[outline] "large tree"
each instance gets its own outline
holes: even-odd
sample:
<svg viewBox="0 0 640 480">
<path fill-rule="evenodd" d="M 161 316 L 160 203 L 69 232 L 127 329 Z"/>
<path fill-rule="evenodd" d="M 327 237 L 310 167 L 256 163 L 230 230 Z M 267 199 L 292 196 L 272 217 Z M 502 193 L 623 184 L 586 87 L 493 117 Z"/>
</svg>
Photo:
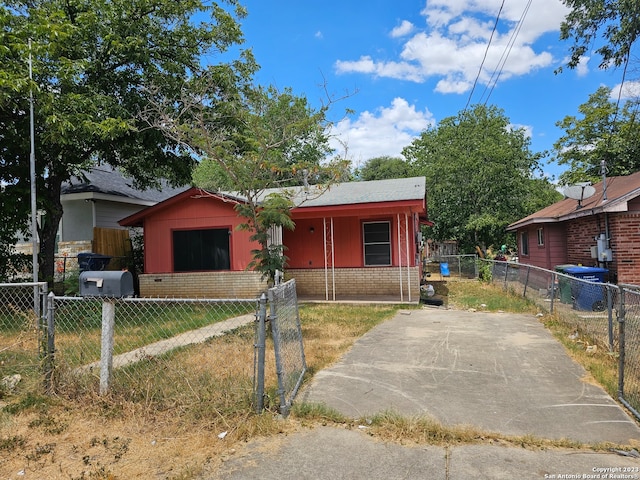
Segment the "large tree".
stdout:
<svg viewBox="0 0 640 480">
<path fill-rule="evenodd" d="M 601 58 L 600 67 L 604 69 L 623 65 L 628 61 L 633 46 L 640 34 L 640 11 L 637 0 L 563 0 L 564 4 L 571 9 L 561 25 L 561 40 L 572 40 L 571 53 L 568 63 L 569 68 L 575 68 L 583 61 L 583 57 L 591 55 L 593 49 Z"/>
<path fill-rule="evenodd" d="M 640 103 L 637 99 L 626 101 L 620 110 L 610 96 L 610 89 L 600 86 L 578 110 L 581 116 L 567 116 L 556 124 L 566 132 L 554 145 L 557 162 L 561 165 L 566 165 L 570 168 L 560 176 L 560 183 L 565 184 L 588 181 L 598 182 L 602 172 L 601 163 L 605 161 L 607 175 L 628 175 L 640 169 L 640 124 L 638 119 Z"/>
<path fill-rule="evenodd" d="M 206 3 L 198 0 L 14 0 L 0 6 L 0 177 L 4 190 L 1 217 L 6 229 L 24 228 L 29 212 L 29 92 L 34 94 L 38 206 L 45 214 L 39 229 L 41 278 L 49 281 L 53 278 L 55 238 L 62 211 L 60 196 L 62 183 L 81 170 L 99 162 L 106 162 L 134 177 L 140 187 L 154 185 L 158 178 L 165 178 L 177 184 L 189 182 L 194 161 L 191 152 L 156 128 L 151 128 L 138 117 L 153 96 L 174 97 L 190 84 L 188 80 L 203 73 L 214 56 L 243 41 L 238 20 L 245 15 L 244 9 L 234 0 Z M 211 95 L 212 102 L 224 99 L 226 89 L 236 90 L 236 83 L 245 81 L 255 68 L 250 55 L 240 55 L 240 60 L 215 66 L 218 96 Z M 33 60 L 33 82 L 29 82 L 27 59 L 31 53 Z M 9 224 L 17 211 L 22 222 Z"/>
<path fill-rule="evenodd" d="M 355 174 L 359 179 L 364 181 L 403 178 L 409 177 L 411 168 L 409 164 L 405 159 L 397 157 L 382 156 L 369 159 L 365 163 Z"/>
<path fill-rule="evenodd" d="M 208 96 L 217 94 L 208 75 L 193 79 L 193 87 L 180 97 L 159 99 L 143 117 L 181 145 L 200 157 L 200 161 L 194 173 L 194 183 L 206 191 L 225 191 L 240 195 L 243 200 L 234 207 L 247 221 L 241 226 L 251 232 L 251 239 L 260 246 L 252 252 L 254 259 L 250 266 L 261 272 L 266 279 L 273 280 L 277 270 L 282 271 L 287 263 L 283 244 L 272 237 L 273 227 L 295 228 L 289 212 L 296 202 L 322 194 L 327 185 L 337 180 L 344 180 L 348 174 L 348 163 L 339 156 L 332 157 L 333 152 L 329 146 L 327 111 L 333 101 L 329 99 L 321 108 L 312 108 L 305 97 L 295 95 L 289 88 L 281 91 L 272 86 L 240 88 L 221 105 L 211 101 Z M 286 188 L 307 185 L 307 196 L 293 198 L 294 189 Z M 279 191 L 267 192 L 271 188 Z"/>
<path fill-rule="evenodd" d="M 495 107 L 478 105 L 455 116 L 446 118 L 424 132 L 408 147 L 403 150 L 404 156 L 411 162 L 415 173 L 426 177 L 429 217 L 435 223 L 429 234 L 436 240 L 457 239 L 463 251 L 473 251 L 476 245 L 484 248 L 505 243 L 505 227 L 510 223 L 530 213 L 540 206 L 532 199 L 541 192 L 554 190 L 548 181 L 533 178 L 542 155 L 529 150 L 530 140 L 522 129 L 513 129 L 503 111 Z"/>
</svg>

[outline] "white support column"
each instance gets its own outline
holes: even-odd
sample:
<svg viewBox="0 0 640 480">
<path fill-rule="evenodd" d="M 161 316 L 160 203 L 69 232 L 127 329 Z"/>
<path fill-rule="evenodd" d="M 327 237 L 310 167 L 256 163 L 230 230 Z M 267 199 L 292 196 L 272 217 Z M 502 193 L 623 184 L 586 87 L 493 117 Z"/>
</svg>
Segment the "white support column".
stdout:
<svg viewBox="0 0 640 480">
<path fill-rule="evenodd" d="M 398 241 L 397 239 L 398 261 L 399 274 L 400 298 L 401 302 L 405 301 L 404 300 L 403 284 L 402 265 L 402 259 L 401 227 L 400 214 L 397 214 L 397 233 Z"/>
<path fill-rule="evenodd" d="M 410 302 L 412 301 L 411 294 L 411 266 L 410 255 L 411 257 L 409 238 L 409 229 L 408 216 L 405 212 L 405 233 L 406 255 L 407 274 L 408 288 L 408 301 Z"/>
<path fill-rule="evenodd" d="M 325 216 L 323 220 L 324 260 L 325 264 L 325 300 L 329 301 L 329 267 L 331 270 L 331 285 L 332 299 L 334 302 L 336 298 L 335 277 L 335 261 L 334 238 L 334 234 L 333 217 L 330 218 L 328 223 Z"/>
</svg>

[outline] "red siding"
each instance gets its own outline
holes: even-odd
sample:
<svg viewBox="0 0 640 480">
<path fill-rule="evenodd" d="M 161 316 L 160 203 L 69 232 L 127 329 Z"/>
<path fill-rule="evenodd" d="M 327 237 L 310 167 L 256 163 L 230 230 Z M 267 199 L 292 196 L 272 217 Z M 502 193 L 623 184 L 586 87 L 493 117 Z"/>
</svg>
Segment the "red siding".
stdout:
<svg viewBox="0 0 640 480">
<path fill-rule="evenodd" d="M 413 215 L 407 210 L 408 218 L 406 223 L 404 213 L 400 215 L 401 246 L 398 250 L 398 222 L 396 214 L 376 215 L 363 215 L 352 217 L 343 217 L 333 218 L 334 266 L 341 268 L 356 268 L 364 266 L 363 240 L 362 227 L 363 222 L 374 221 L 388 221 L 391 226 L 392 265 L 397 267 L 399 251 L 402 258 L 402 265 L 406 267 L 407 247 L 407 237 L 404 233 L 408 226 L 409 254 L 410 264 L 414 265 L 416 251 Z M 324 268 L 325 264 L 324 239 L 323 234 L 324 224 L 323 219 L 306 219 L 296 220 L 296 231 L 285 231 L 283 241 L 288 248 L 285 253 L 289 258 L 288 266 L 295 269 L 308 268 Z M 327 218 L 327 238 L 330 239 L 330 226 L 331 218 Z M 327 247 L 329 256 L 331 246 Z M 309 230 L 313 227 L 313 233 Z"/>
<path fill-rule="evenodd" d="M 537 224 L 529 227 L 525 230 L 518 230 L 518 244 L 520 247 L 520 236 L 522 232 L 526 232 L 529 239 L 529 255 L 520 255 L 520 262 L 541 267 L 547 269 L 553 269 L 556 265 L 567 264 L 566 237 L 566 232 L 563 224 Z M 538 228 L 542 228 L 544 240 L 544 245 L 538 245 Z"/>
<path fill-rule="evenodd" d="M 230 245 L 231 271 L 243 271 L 251 260 L 250 251 L 258 246 L 249 241 L 249 233 L 245 231 L 239 231 L 236 227 L 241 221 L 234 209 L 232 203 L 224 203 L 214 198 L 187 198 L 182 201 L 171 205 L 155 214 L 147 216 L 144 223 L 145 247 L 145 273 L 166 273 L 173 272 L 173 255 L 172 234 L 173 230 L 181 229 L 229 228 L 231 232 Z"/>
<path fill-rule="evenodd" d="M 292 217 L 296 225 L 295 231 L 283 231 L 283 242 L 286 247 L 285 254 L 289 259 L 288 268 L 303 269 L 325 268 L 324 218 L 327 218 L 327 248 L 330 256 L 331 248 L 330 222 L 333 216 L 333 266 L 340 268 L 358 268 L 364 266 L 362 223 L 366 221 L 389 221 L 391 228 L 392 266 L 398 266 L 400 255 L 402 266 L 414 265 L 417 252 L 415 230 L 418 225 L 418 214 L 424 215 L 424 201 L 340 206 L 321 209 L 306 209 L 300 208 L 292 210 Z M 238 230 L 237 226 L 243 221 L 235 212 L 234 203 L 195 193 L 183 195 L 144 216 L 145 250 L 145 274 L 173 273 L 173 255 L 172 232 L 179 229 L 227 228 L 231 231 L 230 244 L 231 271 L 244 271 L 252 259 L 251 250 L 258 248 L 257 244 L 249 241 L 250 233 Z M 398 244 L 398 216 L 400 220 L 400 248 Z"/>
<path fill-rule="evenodd" d="M 607 217 L 603 214 L 594 216 L 589 216 L 557 224 L 545 224 L 545 248 L 537 248 L 537 226 L 528 226 L 530 256 L 521 256 L 520 262 L 550 269 L 559 264 L 580 264 L 588 266 L 603 266 L 609 270 L 609 282 L 640 285 L 640 215 L 637 208 L 640 204 L 636 203 L 628 205 L 634 209 L 634 213 L 610 213 Z M 597 259 L 591 258 L 591 247 L 596 246 L 596 237 L 606 232 L 607 226 L 608 222 L 610 245 L 613 256 L 613 261 L 598 265 Z M 524 230 L 518 230 L 518 239 L 520 234 Z"/>
</svg>

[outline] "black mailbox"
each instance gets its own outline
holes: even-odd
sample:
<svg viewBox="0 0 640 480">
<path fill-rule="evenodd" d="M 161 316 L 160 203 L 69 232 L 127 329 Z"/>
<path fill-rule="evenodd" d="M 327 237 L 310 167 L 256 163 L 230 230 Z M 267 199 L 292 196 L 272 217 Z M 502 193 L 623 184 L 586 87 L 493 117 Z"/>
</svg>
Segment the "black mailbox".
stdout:
<svg viewBox="0 0 640 480">
<path fill-rule="evenodd" d="M 79 282 L 80 296 L 114 297 L 115 298 L 134 296 L 133 275 L 128 271 L 85 271 L 80 273 Z"/>
</svg>

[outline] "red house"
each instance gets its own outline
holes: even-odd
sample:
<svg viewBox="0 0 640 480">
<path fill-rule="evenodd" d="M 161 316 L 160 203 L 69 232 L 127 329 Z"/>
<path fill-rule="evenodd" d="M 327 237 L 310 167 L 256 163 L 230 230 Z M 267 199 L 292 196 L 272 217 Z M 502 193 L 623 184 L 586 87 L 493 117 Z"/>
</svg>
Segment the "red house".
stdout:
<svg viewBox="0 0 640 480">
<path fill-rule="evenodd" d="M 352 297 L 388 299 L 411 302 L 419 302 L 420 273 L 421 222 L 426 222 L 426 194 L 424 177 L 336 184 L 324 190 L 316 186 L 291 188 L 295 206 L 291 214 L 296 226 L 294 231 L 274 232 L 275 242 L 284 244 L 289 258 L 285 278 L 296 278 L 298 293 L 301 297 L 336 300 Z M 236 228 L 243 221 L 233 207 L 244 200 L 236 194 L 207 192 L 193 188 L 119 221 L 122 226 L 144 228 L 144 273 L 140 275 L 140 292 L 142 296 L 173 296 L 235 298 L 255 296 L 266 288 L 259 273 L 247 270 L 252 250 L 258 247 L 249 240 L 250 233 Z M 266 190 L 263 198 L 275 190 Z"/>
<path fill-rule="evenodd" d="M 609 269 L 609 281 L 632 284 L 640 284 L 640 171 L 632 175 L 607 178 L 606 183 L 601 182 L 592 186 L 595 191 L 590 197 L 581 200 L 566 198 L 512 224 L 506 229 L 517 233 L 520 262 L 550 269 L 563 264 L 581 264 L 587 266 L 599 266 Z"/>
</svg>

